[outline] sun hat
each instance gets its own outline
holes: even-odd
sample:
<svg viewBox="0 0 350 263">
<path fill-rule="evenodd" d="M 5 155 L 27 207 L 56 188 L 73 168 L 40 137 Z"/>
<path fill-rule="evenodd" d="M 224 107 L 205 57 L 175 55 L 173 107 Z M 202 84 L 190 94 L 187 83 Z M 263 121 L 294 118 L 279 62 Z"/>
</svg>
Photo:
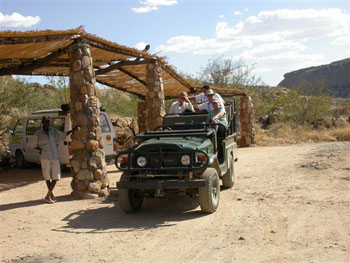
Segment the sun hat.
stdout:
<svg viewBox="0 0 350 263">
<path fill-rule="evenodd" d="M 207 94 L 208 95 L 214 95 L 215 93 L 212 89 L 208 89 Z"/>
</svg>

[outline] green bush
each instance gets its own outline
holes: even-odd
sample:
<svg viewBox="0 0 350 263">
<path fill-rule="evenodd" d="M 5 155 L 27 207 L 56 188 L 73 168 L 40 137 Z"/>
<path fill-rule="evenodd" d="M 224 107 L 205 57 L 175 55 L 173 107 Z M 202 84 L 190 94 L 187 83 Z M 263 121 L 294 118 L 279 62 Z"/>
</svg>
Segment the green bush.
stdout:
<svg viewBox="0 0 350 263">
<path fill-rule="evenodd" d="M 304 96 L 302 92 L 302 88 L 299 87 L 285 93 L 279 93 L 273 90 L 266 93 L 261 97 L 255 99 L 256 118 L 258 119 L 263 116 L 268 115 L 277 114 L 282 122 L 290 122 L 299 125 L 310 123 L 319 119 L 328 117 L 331 113 L 331 104 L 332 100 L 331 97 L 323 94 L 319 94 Z"/>
<path fill-rule="evenodd" d="M 108 114 L 114 114 L 120 116 L 133 117 L 137 117 L 137 103 L 141 101 L 138 97 L 134 95 L 130 95 L 127 93 L 114 89 L 101 89 L 98 94 L 98 97 L 104 108 Z"/>
</svg>

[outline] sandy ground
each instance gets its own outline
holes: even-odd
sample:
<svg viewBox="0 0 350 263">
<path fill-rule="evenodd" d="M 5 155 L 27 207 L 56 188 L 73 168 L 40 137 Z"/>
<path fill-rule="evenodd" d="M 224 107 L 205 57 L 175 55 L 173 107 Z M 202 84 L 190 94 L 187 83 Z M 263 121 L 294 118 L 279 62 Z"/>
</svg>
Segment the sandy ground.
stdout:
<svg viewBox="0 0 350 263">
<path fill-rule="evenodd" d="M 242 148 L 238 150 L 239 160 L 235 167 L 236 173 L 236 185 L 231 189 L 222 191 L 219 209 L 216 213 L 208 215 L 201 212 L 196 200 L 173 196 L 166 199 L 147 200 L 143 210 L 137 214 L 124 214 L 116 204 L 117 196 L 115 184 L 120 175 L 113 166 L 109 166 L 111 180 L 112 194 L 110 198 L 105 200 L 75 200 L 70 197 L 70 179 L 68 174 L 57 184 L 56 193 L 58 202 L 52 205 L 44 203 L 41 199 L 45 192 L 45 185 L 41 178 L 40 167 L 24 170 L 13 169 L 8 171 L 0 171 L 0 259 L 4 262 L 350 262 L 350 143 L 322 143 L 286 146 Z"/>
</svg>

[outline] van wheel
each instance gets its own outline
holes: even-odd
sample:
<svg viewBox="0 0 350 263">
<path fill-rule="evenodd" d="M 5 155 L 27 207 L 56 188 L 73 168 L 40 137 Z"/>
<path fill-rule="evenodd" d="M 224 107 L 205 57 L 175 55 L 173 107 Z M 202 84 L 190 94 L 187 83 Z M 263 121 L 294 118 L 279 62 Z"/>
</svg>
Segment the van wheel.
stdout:
<svg viewBox="0 0 350 263">
<path fill-rule="evenodd" d="M 218 207 L 219 203 L 220 195 L 220 184 L 219 177 L 215 168 L 207 168 L 201 176 L 201 178 L 205 179 L 206 184 L 204 188 L 199 188 L 199 202 L 201 209 L 203 212 L 212 213 L 216 211 Z"/>
<path fill-rule="evenodd" d="M 16 154 L 16 166 L 21 169 L 23 169 L 27 167 L 27 163 L 24 158 L 22 151 L 17 151 Z"/>
<path fill-rule="evenodd" d="M 230 166 L 226 173 L 224 174 L 222 178 L 223 186 L 227 188 L 232 188 L 234 185 L 234 162 L 232 159 L 232 163 L 231 161 Z"/>
<path fill-rule="evenodd" d="M 118 198 L 119 204 L 123 211 L 127 213 L 134 213 L 139 211 L 142 207 L 144 198 L 142 192 L 141 194 L 138 190 L 132 189 L 119 189 L 118 192 Z M 129 181 L 129 178 L 126 177 L 125 173 L 122 173 L 120 181 L 122 182 Z"/>
</svg>

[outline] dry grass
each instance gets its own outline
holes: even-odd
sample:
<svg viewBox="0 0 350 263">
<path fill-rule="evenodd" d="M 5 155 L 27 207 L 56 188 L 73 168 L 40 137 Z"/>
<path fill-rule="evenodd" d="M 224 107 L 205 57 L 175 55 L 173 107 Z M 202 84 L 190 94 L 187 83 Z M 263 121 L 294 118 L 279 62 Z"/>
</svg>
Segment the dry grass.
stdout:
<svg viewBox="0 0 350 263">
<path fill-rule="evenodd" d="M 262 129 L 256 125 L 256 133 L 257 131 L 256 140 L 258 145 L 270 145 L 293 144 L 307 142 L 337 141 L 350 141 L 350 124 L 348 123 L 344 124 L 339 127 L 328 129 L 322 129 L 316 130 L 309 127 L 303 126 L 293 127 L 285 123 L 278 123 L 273 125 L 267 130 Z"/>
</svg>

